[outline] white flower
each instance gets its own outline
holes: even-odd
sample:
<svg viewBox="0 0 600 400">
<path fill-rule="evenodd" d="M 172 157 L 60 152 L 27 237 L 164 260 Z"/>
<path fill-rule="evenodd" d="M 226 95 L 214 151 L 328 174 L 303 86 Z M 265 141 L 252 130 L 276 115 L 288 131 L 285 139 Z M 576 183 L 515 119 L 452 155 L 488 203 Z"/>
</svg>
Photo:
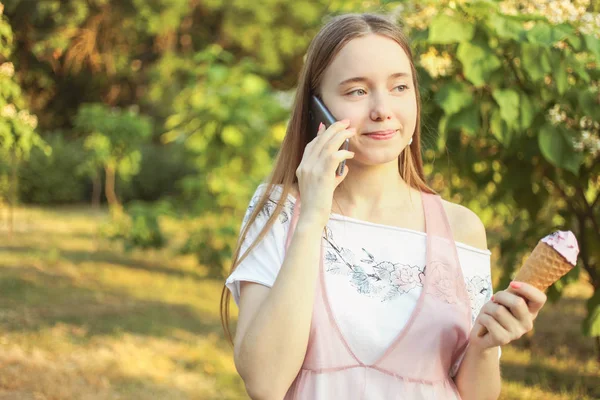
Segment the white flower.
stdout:
<svg viewBox="0 0 600 400">
<path fill-rule="evenodd" d="M 549 110 L 548 111 L 548 115 L 550 122 L 554 125 L 558 125 L 562 122 L 566 120 L 567 116 L 565 111 L 561 110 L 560 105 L 555 103 L 554 107 Z"/>
<path fill-rule="evenodd" d="M 430 47 L 427 52 L 421 55 L 419 59 L 421 65 L 432 77 L 436 78 L 440 76 L 446 76 L 450 75 L 453 71 L 453 67 L 452 60 L 451 56 L 446 52 L 444 52 L 440 55 L 435 47 Z"/>
<path fill-rule="evenodd" d="M 9 77 L 13 77 L 14 75 L 14 66 L 12 62 L 6 62 L 0 65 L 0 75 L 3 75 Z"/>
<path fill-rule="evenodd" d="M 9 105 L 5 105 L 1 112 L 1 116 L 7 118 L 14 118 L 17 114 L 16 107 L 12 104 L 7 104 Z"/>
<path fill-rule="evenodd" d="M 31 114 L 26 110 L 22 110 L 17 113 L 17 118 L 27 125 L 33 129 L 37 128 L 38 120 L 36 116 Z"/>
</svg>

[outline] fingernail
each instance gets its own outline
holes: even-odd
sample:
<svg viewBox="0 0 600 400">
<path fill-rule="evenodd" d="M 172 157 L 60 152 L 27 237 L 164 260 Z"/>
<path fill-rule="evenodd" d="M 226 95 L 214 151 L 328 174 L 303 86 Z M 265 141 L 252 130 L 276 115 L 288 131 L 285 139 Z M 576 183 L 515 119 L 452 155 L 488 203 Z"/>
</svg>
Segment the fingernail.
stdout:
<svg viewBox="0 0 600 400">
<path fill-rule="evenodd" d="M 322 122 L 319 124 L 319 126 L 318 130 L 321 130 L 324 125 Z"/>
<path fill-rule="evenodd" d="M 341 121 L 342 123 L 347 125 L 348 123 L 349 125 L 350 121 L 349 119 L 345 119 Z"/>
<path fill-rule="evenodd" d="M 495 296 L 492 296 L 491 299 L 492 302 L 495 302 Z"/>
<path fill-rule="evenodd" d="M 520 282 L 516 282 L 514 281 L 510 283 L 510 286 L 515 289 L 519 289 L 522 285 Z"/>
</svg>

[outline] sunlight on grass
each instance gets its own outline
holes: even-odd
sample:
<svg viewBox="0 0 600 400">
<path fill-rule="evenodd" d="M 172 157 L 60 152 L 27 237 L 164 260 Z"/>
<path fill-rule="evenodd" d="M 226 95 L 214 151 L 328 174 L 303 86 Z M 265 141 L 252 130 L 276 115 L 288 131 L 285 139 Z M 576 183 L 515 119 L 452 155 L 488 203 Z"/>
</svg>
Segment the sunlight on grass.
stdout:
<svg viewBox="0 0 600 400">
<path fill-rule="evenodd" d="M 3 231 L 0 249 L 0 337 L 0 398 L 8 393 L 20 399 L 189 399 L 210 400 L 247 399 L 242 383 L 234 368 L 231 348 L 222 335 L 218 311 L 222 282 L 206 278 L 207 269 L 197 264 L 195 256 L 178 254 L 174 244 L 163 250 L 123 252 L 119 244 L 107 242 L 96 236 L 97 228 L 105 221 L 106 213 L 75 207 L 52 210 L 37 208 L 19 210 L 15 233 L 9 239 Z M 591 286 L 584 280 L 567 288 L 563 298 L 556 304 L 548 304 L 537 319 L 535 332 L 504 348 L 502 357 L 503 389 L 502 399 L 563 400 L 600 398 L 600 368 L 594 360 L 593 341 L 580 335 L 580 324 L 585 315 L 585 301 L 591 294 Z M 177 221 L 164 219 L 165 226 L 176 234 L 181 231 Z M 232 304 L 231 310 L 234 326 L 238 308 Z"/>
<path fill-rule="evenodd" d="M 220 294 L 220 282 L 205 279 L 194 257 L 178 255 L 172 250 L 123 253 L 117 245 L 96 238 L 96 230 L 105 215 L 90 215 L 86 210 L 68 209 L 55 212 L 40 209 L 20 210 L 21 217 L 11 238 L 4 236 L 0 248 L 0 285 L 3 295 L 0 299 L 0 322 L 3 333 L 0 337 L 0 365 L 6 366 L 0 376 L 0 393 L 17 393 L 24 398 L 71 399 L 245 399 L 243 387 L 233 365 L 230 346 L 221 338 L 217 307 Z"/>
</svg>

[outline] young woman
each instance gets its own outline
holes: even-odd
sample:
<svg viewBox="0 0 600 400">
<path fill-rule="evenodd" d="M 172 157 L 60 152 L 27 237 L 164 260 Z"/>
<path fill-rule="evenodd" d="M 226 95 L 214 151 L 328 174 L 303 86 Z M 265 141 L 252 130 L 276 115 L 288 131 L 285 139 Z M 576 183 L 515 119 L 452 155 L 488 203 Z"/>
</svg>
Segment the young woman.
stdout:
<svg viewBox="0 0 600 400">
<path fill-rule="evenodd" d="M 513 293 L 503 290 L 492 297 L 490 262 L 484 225 L 468 208 L 442 200 L 426 183 L 421 159 L 419 94 L 414 63 L 406 38 L 396 25 L 383 16 L 368 14 L 337 16 L 327 23 L 310 44 L 298 87 L 289 126 L 269 182 L 259 187 L 249 206 L 221 304 L 225 328 L 228 336 L 229 290 L 240 308 L 234 343 L 235 364 L 252 399 L 374 399 L 497 399 L 501 384 L 499 365 L 500 348 L 532 329 L 532 322 L 547 299 L 541 291 L 522 283 L 512 282 Z M 314 133 L 308 130 L 310 95 L 317 95 L 339 121 Z M 348 165 L 339 177 L 335 170 L 344 159 Z M 349 151 L 339 149 L 346 138 L 350 139 Z M 484 326 L 489 332 L 482 337 L 478 333 Z"/>
</svg>

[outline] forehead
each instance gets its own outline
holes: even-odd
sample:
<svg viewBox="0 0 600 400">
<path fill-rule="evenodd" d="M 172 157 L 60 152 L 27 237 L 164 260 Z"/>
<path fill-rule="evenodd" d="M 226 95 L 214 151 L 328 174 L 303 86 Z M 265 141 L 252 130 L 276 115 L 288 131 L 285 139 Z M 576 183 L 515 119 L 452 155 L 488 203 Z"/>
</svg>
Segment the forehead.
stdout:
<svg viewBox="0 0 600 400">
<path fill-rule="evenodd" d="M 332 84 L 331 80 L 340 81 L 353 76 L 362 76 L 374 78 L 380 77 L 387 78 L 391 73 L 402 72 L 407 73 L 411 75 L 410 61 L 404 49 L 394 40 L 387 37 L 375 34 L 369 34 L 369 35 L 353 39 L 344 46 L 336 56 L 325 72 L 324 77 L 324 81 L 328 81 Z"/>
</svg>

